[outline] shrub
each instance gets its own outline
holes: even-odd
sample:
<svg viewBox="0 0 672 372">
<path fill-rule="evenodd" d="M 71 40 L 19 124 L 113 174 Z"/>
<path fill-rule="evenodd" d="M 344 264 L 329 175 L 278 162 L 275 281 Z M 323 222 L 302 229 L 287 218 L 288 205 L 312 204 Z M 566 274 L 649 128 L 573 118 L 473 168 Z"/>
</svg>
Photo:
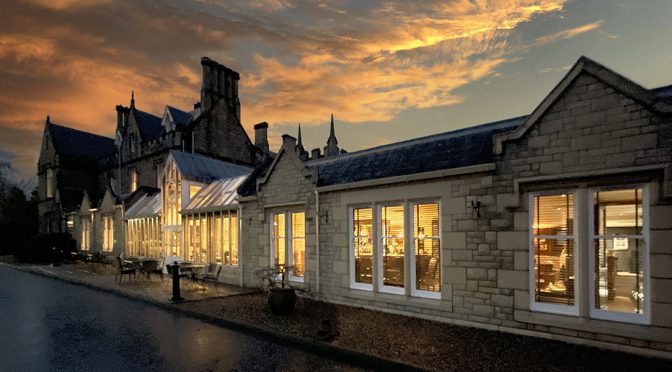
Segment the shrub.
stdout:
<svg viewBox="0 0 672 372">
<path fill-rule="evenodd" d="M 33 236 L 30 240 L 26 248 L 22 249 L 18 249 L 15 253 L 15 257 L 22 262 L 59 262 L 70 258 L 73 252 L 76 252 L 76 242 L 69 233 L 52 233 Z"/>
</svg>

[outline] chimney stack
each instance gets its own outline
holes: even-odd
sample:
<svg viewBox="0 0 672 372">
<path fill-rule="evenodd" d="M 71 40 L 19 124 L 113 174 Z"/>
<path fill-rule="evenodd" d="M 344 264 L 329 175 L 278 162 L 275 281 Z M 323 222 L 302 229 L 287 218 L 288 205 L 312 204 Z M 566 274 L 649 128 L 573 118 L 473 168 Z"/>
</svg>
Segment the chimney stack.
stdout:
<svg viewBox="0 0 672 372">
<path fill-rule="evenodd" d="M 285 133 L 282 137 L 283 141 L 283 147 L 284 147 L 293 151 L 296 151 L 296 145 L 297 143 L 296 138 L 290 135 L 286 134 Z"/>
<path fill-rule="evenodd" d="M 269 145 L 267 135 L 268 122 L 262 122 L 254 125 L 255 137 L 255 146 L 261 149 L 264 154 L 269 154 Z"/>
<path fill-rule="evenodd" d="M 321 152 L 320 148 L 313 148 L 311 152 L 311 160 L 316 160 L 320 158 L 321 156 Z"/>
<path fill-rule="evenodd" d="M 202 57 L 201 61 L 203 76 L 201 95 L 201 105 L 202 111 L 207 111 L 213 108 L 220 100 L 224 100 L 227 108 L 240 120 L 241 116 L 240 111 L 240 103 L 238 95 L 238 81 L 241 79 L 238 73 L 206 57 Z"/>
</svg>

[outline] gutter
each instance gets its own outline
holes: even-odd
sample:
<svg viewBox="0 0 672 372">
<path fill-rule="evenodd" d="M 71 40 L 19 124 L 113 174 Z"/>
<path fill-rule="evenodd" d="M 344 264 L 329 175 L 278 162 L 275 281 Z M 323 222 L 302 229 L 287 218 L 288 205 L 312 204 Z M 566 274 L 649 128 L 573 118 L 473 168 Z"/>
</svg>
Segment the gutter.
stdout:
<svg viewBox="0 0 672 372">
<path fill-rule="evenodd" d="M 324 192 L 352 189 L 375 186 L 397 183 L 401 183 L 460 175 L 492 171 L 496 169 L 495 163 L 485 163 L 482 164 L 442 170 L 419 173 L 408 175 L 397 176 L 340 184 L 325 186 L 316 188 L 316 192 L 318 190 Z"/>
</svg>

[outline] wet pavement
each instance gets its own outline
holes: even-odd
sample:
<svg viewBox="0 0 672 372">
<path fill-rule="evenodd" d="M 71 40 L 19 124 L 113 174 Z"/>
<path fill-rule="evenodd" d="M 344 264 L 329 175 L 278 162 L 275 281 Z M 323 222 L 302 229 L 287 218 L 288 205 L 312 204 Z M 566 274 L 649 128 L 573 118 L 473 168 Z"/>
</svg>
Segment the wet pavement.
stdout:
<svg viewBox="0 0 672 372">
<path fill-rule="evenodd" d="M 200 371 L 239 370 L 274 371 L 354 370 L 344 363 L 261 340 L 252 337 L 116 296 L 14 270 L 0 264 L 0 370 L 5 371 L 117 371 L 121 370 Z"/>
</svg>

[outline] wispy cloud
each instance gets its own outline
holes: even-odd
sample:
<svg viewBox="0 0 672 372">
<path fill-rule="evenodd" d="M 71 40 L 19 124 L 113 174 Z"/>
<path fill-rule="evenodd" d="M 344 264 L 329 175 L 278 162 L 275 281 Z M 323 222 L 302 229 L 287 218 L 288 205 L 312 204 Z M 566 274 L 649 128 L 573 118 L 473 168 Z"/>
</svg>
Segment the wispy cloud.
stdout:
<svg viewBox="0 0 672 372">
<path fill-rule="evenodd" d="M 443 106 L 463 102 L 457 90 L 470 82 L 497 76 L 499 66 L 516 59 L 519 50 L 574 37 L 600 27 L 601 21 L 540 37 L 531 44 L 521 45 L 510 37 L 518 27 L 550 14 L 560 15 L 567 0 L 431 0 L 420 2 L 393 0 L 377 3 L 355 1 L 337 2 L 333 1 L 265 0 L 234 2 L 219 0 L 112 1 L 48 0 L 24 0 L 3 4 L 5 17 L 0 26 L 0 83 L 5 94 L 0 95 L 0 126 L 3 130 L 40 132 L 47 113 L 54 121 L 112 136 L 116 120 L 115 104 L 127 104 L 131 89 L 135 90 L 138 107 L 159 114 L 166 103 L 187 109 L 198 99 L 200 76 L 199 57 L 207 55 L 241 72 L 242 118 L 248 128 L 256 122 L 316 124 L 325 121 L 330 111 L 350 122 L 385 121 L 396 118 L 402 110 Z M 32 136 L 33 159 L 22 161 L 34 168 L 36 145 L 40 138 Z M 0 145 L 8 151 L 17 152 L 16 144 L 4 140 Z"/>
<path fill-rule="evenodd" d="M 570 39 L 587 32 L 595 30 L 601 27 L 603 20 L 598 20 L 600 21 L 593 22 L 580 26 L 569 29 L 563 30 L 553 34 L 547 35 L 540 37 L 535 40 L 535 44 L 538 45 L 546 44 L 560 40 Z"/>
</svg>

